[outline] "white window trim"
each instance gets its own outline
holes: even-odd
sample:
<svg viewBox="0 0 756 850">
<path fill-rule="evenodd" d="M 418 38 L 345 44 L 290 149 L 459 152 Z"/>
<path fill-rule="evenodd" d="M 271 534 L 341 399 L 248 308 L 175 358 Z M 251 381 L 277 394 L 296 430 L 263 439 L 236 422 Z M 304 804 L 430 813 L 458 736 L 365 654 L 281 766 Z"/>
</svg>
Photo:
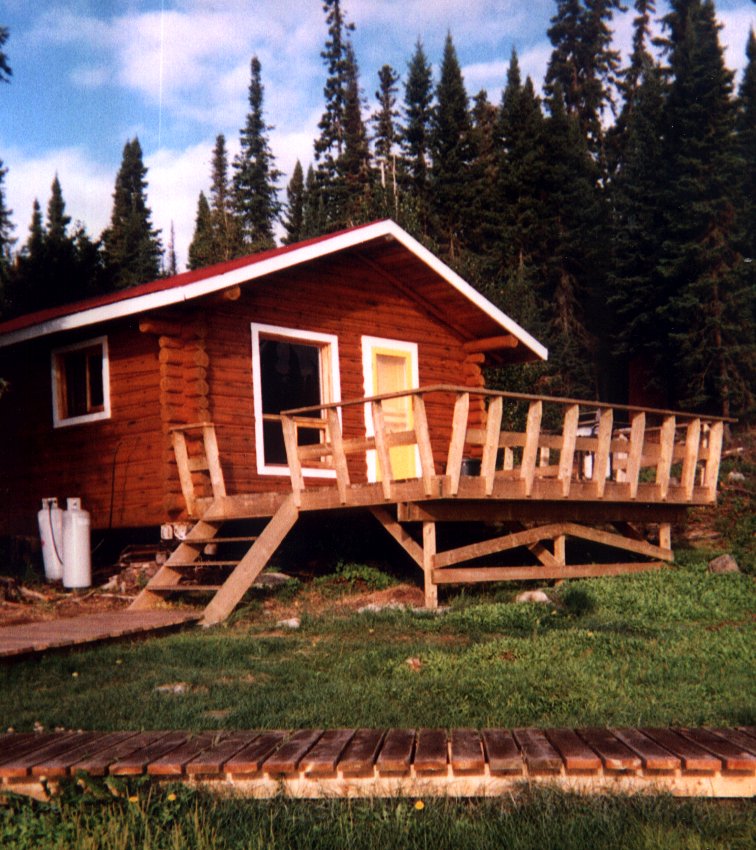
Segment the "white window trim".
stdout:
<svg viewBox="0 0 756 850">
<path fill-rule="evenodd" d="M 111 418 L 109 354 L 108 341 L 106 335 L 51 350 L 51 377 L 53 421 L 54 428 L 66 427 Z M 57 366 L 58 357 L 80 349 L 92 347 L 99 344 L 102 349 L 103 411 L 71 417 L 62 417 L 60 407 L 61 389 L 60 385 L 61 375 Z"/>
<path fill-rule="evenodd" d="M 419 369 L 418 344 L 414 342 L 363 335 L 361 340 L 364 387 L 366 397 L 376 395 L 373 378 L 372 355 L 374 348 L 383 348 L 409 354 L 411 366 L 411 377 L 413 388 L 419 388 Z M 375 450 L 369 450 L 367 454 L 367 462 L 368 482 L 373 483 L 377 481 L 377 455 Z M 366 430 L 366 437 L 370 438 L 374 436 L 374 429 L 370 405 L 366 403 L 364 407 L 364 414 Z M 416 469 L 420 470 L 420 460 L 419 451 L 416 446 Z"/>
<path fill-rule="evenodd" d="M 257 471 L 259 475 L 288 476 L 290 472 L 288 465 L 274 465 L 265 463 L 263 429 L 262 424 L 263 420 L 261 387 L 260 336 L 275 336 L 305 343 L 311 343 L 330 348 L 329 363 L 320 365 L 330 366 L 330 373 L 326 376 L 330 385 L 332 397 L 327 402 L 340 402 L 341 398 L 338 339 L 336 335 L 257 323 L 251 323 L 252 339 L 252 362 L 253 404 L 255 424 L 255 442 Z M 326 478 L 335 478 L 335 470 L 319 469 L 309 469 L 303 466 L 302 470 L 303 476 Z"/>
</svg>

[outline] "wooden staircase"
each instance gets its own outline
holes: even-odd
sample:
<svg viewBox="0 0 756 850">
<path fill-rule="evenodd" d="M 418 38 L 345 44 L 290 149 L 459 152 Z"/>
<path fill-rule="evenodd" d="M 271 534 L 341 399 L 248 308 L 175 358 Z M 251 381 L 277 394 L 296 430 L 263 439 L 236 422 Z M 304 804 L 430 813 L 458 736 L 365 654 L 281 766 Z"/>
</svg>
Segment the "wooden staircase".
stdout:
<svg viewBox="0 0 756 850">
<path fill-rule="evenodd" d="M 131 604 L 130 609 L 139 610 L 153 608 L 165 597 L 179 594 L 193 596 L 213 596 L 202 614 L 201 625 L 210 626 L 226 619 L 263 570 L 286 535 L 297 521 L 299 514 L 293 494 L 282 500 L 258 534 L 222 533 L 229 526 L 223 508 L 226 492 L 218 455 L 214 426 L 206 422 L 175 429 L 172 434 L 183 494 L 190 514 L 201 516 L 169 558 Z M 195 432 L 194 439 L 187 440 L 187 432 Z M 213 496 L 202 495 L 209 488 Z"/>
</svg>

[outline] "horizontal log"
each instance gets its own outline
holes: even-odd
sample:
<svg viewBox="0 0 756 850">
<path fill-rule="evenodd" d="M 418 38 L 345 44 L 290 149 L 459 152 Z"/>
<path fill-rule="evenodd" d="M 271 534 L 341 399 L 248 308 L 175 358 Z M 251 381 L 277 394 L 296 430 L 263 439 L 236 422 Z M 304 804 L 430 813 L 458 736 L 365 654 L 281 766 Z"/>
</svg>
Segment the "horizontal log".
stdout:
<svg viewBox="0 0 756 850">
<path fill-rule="evenodd" d="M 462 347 L 464 351 L 469 353 L 478 352 L 484 352 L 516 348 L 518 344 L 518 340 L 511 334 L 502 335 L 474 340 L 463 343 Z"/>
</svg>

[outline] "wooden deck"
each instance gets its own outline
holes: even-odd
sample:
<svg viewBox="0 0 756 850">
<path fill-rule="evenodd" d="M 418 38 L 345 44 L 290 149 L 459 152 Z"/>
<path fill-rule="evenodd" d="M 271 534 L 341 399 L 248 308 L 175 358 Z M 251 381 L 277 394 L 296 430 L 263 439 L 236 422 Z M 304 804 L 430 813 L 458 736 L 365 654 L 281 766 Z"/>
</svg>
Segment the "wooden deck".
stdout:
<svg viewBox="0 0 756 850">
<path fill-rule="evenodd" d="M 173 429 L 177 469 L 187 510 L 198 522 L 132 606 L 140 611 L 178 593 L 214 594 L 202 615 L 205 626 L 227 618 L 303 512 L 368 510 L 423 572 L 426 607 L 436 607 L 439 586 L 483 581 L 560 579 L 629 573 L 662 568 L 672 560 L 671 527 L 684 520 L 687 507 L 715 503 L 725 419 L 694 414 L 445 385 L 439 385 L 281 412 L 279 418 L 285 443 L 289 486 L 262 493 L 227 493 L 215 425 L 206 421 Z M 239 556 L 218 556 L 225 521 L 269 517 L 260 535 L 248 537 L 249 549 Z M 438 523 L 476 522 L 485 533 L 478 539 L 439 551 Z M 599 559 L 575 563 L 573 552 L 586 552 L 586 543 L 600 553 Z M 226 569 L 215 584 L 196 580 L 209 568 Z M 395 403 L 404 405 L 402 417 L 396 417 Z M 407 477 L 408 449 L 414 474 Z"/>
<path fill-rule="evenodd" d="M 15 659 L 25 655 L 39 653 L 52 649 L 70 648 L 117 639 L 163 633 L 196 622 L 200 616 L 198 612 L 158 610 L 137 612 L 125 610 L 9 626 L 0 628 L 0 660 Z"/>
<path fill-rule="evenodd" d="M 282 794 L 294 797 L 447 796 L 498 796 L 524 784 L 544 784 L 582 793 L 669 793 L 679 796 L 720 797 L 753 797 L 756 793 L 756 728 L 731 729 L 638 729 L 634 728 L 536 729 L 388 729 L 304 729 L 295 731 L 171 732 L 117 732 L 11 733 L 0 735 L 0 800 L 4 790 L 41 797 L 54 793 L 62 780 L 84 776 L 148 776 L 155 780 L 180 781 L 262 798 Z"/>
</svg>

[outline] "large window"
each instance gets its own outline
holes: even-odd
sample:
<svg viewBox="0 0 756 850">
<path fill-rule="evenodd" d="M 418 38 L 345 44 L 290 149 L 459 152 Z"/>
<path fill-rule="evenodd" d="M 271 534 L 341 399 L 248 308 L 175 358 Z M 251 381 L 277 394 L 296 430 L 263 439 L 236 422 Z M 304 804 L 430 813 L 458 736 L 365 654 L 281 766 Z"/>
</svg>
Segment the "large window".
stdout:
<svg viewBox="0 0 756 850">
<path fill-rule="evenodd" d="M 54 350 L 52 356 L 53 417 L 54 426 L 58 427 L 109 418 L 110 414 L 109 385 L 109 369 L 107 339 L 103 337 Z"/>
<path fill-rule="evenodd" d="M 280 414 L 282 410 L 323 404 L 340 399 L 338 367 L 338 344 L 335 336 L 313 332 L 293 330 L 273 326 L 252 324 L 254 402 L 256 427 L 257 471 L 266 474 L 287 474 L 288 470 Z M 299 445 L 319 443 L 323 436 L 322 430 L 300 427 Z M 326 470 L 304 469 L 305 474 L 333 474 Z M 317 412 L 310 415 L 317 420 L 322 419 L 322 414 Z"/>
</svg>

